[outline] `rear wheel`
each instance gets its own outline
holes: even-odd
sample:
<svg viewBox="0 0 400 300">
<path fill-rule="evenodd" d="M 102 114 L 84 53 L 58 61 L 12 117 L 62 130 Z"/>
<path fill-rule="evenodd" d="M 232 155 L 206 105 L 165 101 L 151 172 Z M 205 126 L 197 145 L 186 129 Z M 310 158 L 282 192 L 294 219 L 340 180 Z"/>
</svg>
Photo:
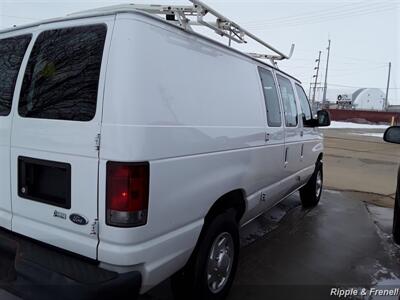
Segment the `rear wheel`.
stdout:
<svg viewBox="0 0 400 300">
<path fill-rule="evenodd" d="M 308 182 L 304 187 L 300 189 L 300 196 L 303 207 L 312 207 L 316 206 L 319 202 L 321 197 L 323 186 L 323 165 L 321 161 L 318 161 L 314 172 Z"/>
<path fill-rule="evenodd" d="M 239 241 L 238 226 L 235 217 L 235 211 L 231 210 L 217 216 L 208 224 L 206 224 L 197 246 L 190 260 L 185 268 L 173 276 L 172 281 L 172 286 L 174 294 L 177 299 L 213 299 L 217 300 L 226 298 L 232 285 L 237 266 L 239 247 Z"/>
</svg>

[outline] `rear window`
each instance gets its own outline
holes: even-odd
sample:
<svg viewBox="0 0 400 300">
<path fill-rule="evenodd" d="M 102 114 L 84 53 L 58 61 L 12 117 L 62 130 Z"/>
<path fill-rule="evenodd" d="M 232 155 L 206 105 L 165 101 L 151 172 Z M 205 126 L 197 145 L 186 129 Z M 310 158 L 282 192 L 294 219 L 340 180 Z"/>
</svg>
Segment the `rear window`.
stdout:
<svg viewBox="0 0 400 300">
<path fill-rule="evenodd" d="M 100 70 L 106 34 L 106 25 L 92 25 L 90 26 L 76 27 L 45 31 L 38 36 L 29 59 L 24 78 L 19 105 L 19 113 L 22 117 L 82 121 L 90 121 L 95 116 L 96 110 Z"/>
<path fill-rule="evenodd" d="M 24 35 L 15 37 L 3 39 L 0 40 L 0 116 L 8 116 L 11 110 L 15 86 L 18 75 L 22 61 L 28 46 L 31 39 L 31 35 Z"/>
</svg>

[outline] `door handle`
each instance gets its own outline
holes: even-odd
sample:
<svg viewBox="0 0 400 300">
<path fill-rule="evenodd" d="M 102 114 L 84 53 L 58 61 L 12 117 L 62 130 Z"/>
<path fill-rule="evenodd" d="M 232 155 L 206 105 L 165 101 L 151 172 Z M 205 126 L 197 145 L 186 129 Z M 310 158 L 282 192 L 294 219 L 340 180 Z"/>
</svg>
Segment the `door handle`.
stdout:
<svg viewBox="0 0 400 300">
<path fill-rule="evenodd" d="M 301 149 L 301 153 L 300 160 L 303 161 L 304 157 L 304 144 L 302 144 Z"/>
<path fill-rule="evenodd" d="M 265 133 L 265 140 L 267 143 L 270 139 L 270 134 L 269 133 Z"/>
<path fill-rule="evenodd" d="M 286 168 L 288 164 L 288 152 L 289 148 L 287 146 L 285 150 L 285 155 L 284 168 Z"/>
<path fill-rule="evenodd" d="M 300 133 L 300 137 L 303 137 L 304 136 L 304 132 L 302 130 Z"/>
</svg>

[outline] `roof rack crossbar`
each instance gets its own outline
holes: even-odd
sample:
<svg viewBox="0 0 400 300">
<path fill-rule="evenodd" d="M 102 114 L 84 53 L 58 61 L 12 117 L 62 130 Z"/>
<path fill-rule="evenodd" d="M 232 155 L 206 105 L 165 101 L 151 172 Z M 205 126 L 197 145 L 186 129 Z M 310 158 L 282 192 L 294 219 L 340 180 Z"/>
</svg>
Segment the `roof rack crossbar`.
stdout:
<svg viewBox="0 0 400 300">
<path fill-rule="evenodd" d="M 199 0 L 190 0 L 198 10 L 200 12 L 197 16 L 199 23 L 208 27 L 214 30 L 218 33 L 229 38 L 236 42 L 241 43 L 248 43 L 245 39 L 246 36 L 254 41 L 258 43 L 275 53 L 275 55 L 267 54 L 258 54 L 250 53 L 251 56 L 261 59 L 278 60 L 290 59 L 294 51 L 294 44 L 292 44 L 291 49 L 289 55 L 286 55 L 269 44 L 243 28 L 234 22 L 230 20 Z M 204 21 L 203 17 L 208 13 L 212 15 L 217 18 L 216 26 Z M 233 34 L 238 38 L 233 38 L 232 35 Z"/>
<path fill-rule="evenodd" d="M 193 26 L 203 26 L 213 30 L 217 35 L 228 38 L 230 46 L 232 41 L 240 44 L 247 43 L 246 38 L 250 39 L 263 46 L 274 53 L 272 54 L 263 54 L 249 53 L 248 55 L 258 59 L 268 59 L 275 65 L 278 60 L 290 59 L 294 50 L 294 44 L 292 44 L 289 54 L 287 55 L 272 46 L 258 37 L 243 28 L 236 23 L 221 14 L 209 6 L 198 0 L 188 0 L 193 4 L 192 6 L 188 5 L 150 5 L 130 4 L 129 9 L 141 11 L 151 14 L 160 15 L 165 15 L 166 21 L 171 22 L 187 31 L 193 31 Z M 205 21 L 205 15 L 214 17 L 215 21 Z"/>
</svg>

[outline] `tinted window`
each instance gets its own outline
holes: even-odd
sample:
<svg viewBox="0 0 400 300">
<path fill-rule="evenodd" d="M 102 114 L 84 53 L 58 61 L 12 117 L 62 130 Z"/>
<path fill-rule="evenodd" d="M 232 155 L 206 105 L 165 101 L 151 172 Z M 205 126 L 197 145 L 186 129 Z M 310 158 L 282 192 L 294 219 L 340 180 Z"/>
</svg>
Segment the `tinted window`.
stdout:
<svg viewBox="0 0 400 300">
<path fill-rule="evenodd" d="M 260 75 L 262 83 L 265 101 L 267 113 L 267 119 L 269 127 L 281 127 L 281 113 L 279 101 L 276 86 L 272 72 L 261 68 L 259 68 Z"/>
<path fill-rule="evenodd" d="M 96 110 L 99 77 L 106 33 L 106 27 L 102 25 L 58 29 L 44 32 L 39 35 L 32 51 L 25 74 L 21 94 L 19 106 L 19 112 L 22 117 L 53 119 L 88 121 L 94 117 Z"/>
<path fill-rule="evenodd" d="M 304 115 L 304 119 L 307 120 L 311 120 L 312 118 L 312 114 L 308 99 L 303 89 L 300 85 L 296 84 L 296 87 L 297 93 L 299 97 L 301 108 Z"/>
<path fill-rule="evenodd" d="M 21 64 L 27 48 L 31 39 L 30 34 L 21 36 L 10 38 L 0 40 L 0 116 L 6 116 L 10 114 L 11 109 L 15 86 Z"/>
<path fill-rule="evenodd" d="M 298 123 L 298 116 L 296 102 L 293 88 L 291 83 L 290 80 L 279 75 L 277 75 L 279 85 L 282 97 L 283 107 L 284 105 L 286 127 L 296 127 Z"/>
</svg>

